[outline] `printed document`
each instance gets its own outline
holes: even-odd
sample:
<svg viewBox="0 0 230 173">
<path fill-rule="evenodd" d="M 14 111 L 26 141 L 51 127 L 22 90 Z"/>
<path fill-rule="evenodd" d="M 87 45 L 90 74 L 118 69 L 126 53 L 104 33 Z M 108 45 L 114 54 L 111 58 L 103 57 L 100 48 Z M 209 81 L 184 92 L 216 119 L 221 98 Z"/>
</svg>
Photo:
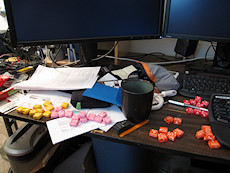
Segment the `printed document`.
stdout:
<svg viewBox="0 0 230 173">
<path fill-rule="evenodd" d="M 15 84 L 15 89 L 32 90 L 76 90 L 81 89 L 92 88 L 96 81 L 98 77 L 98 73 L 100 69 L 100 67 L 82 67 L 76 68 L 72 67 L 66 68 L 54 68 L 46 67 L 39 65 L 34 73 L 30 79 L 22 82 L 20 83 Z"/>
</svg>

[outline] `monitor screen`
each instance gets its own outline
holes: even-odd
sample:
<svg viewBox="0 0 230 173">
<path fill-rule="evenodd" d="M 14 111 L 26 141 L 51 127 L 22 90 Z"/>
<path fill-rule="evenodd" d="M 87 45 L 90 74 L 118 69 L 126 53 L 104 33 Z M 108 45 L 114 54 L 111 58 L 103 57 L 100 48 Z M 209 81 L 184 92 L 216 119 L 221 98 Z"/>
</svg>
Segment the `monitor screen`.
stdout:
<svg viewBox="0 0 230 173">
<path fill-rule="evenodd" d="M 90 0 L 39 0 L 35 1 L 29 0 L 5 0 L 5 5 L 12 43 L 15 46 L 50 44 L 61 43 L 73 43 L 91 41 L 119 40 L 130 39 L 140 39 L 159 38 L 161 33 L 162 23 L 162 12 L 163 14 L 162 5 L 163 0 L 133 0 L 129 1 L 119 0 L 96 0 L 98 1 Z"/>
<path fill-rule="evenodd" d="M 220 42 L 230 42 L 230 21 L 229 23 L 230 15 L 229 9 L 230 5 L 230 0 L 167 0 L 165 21 L 164 36 L 167 37 L 195 40 L 215 41 Z"/>
</svg>

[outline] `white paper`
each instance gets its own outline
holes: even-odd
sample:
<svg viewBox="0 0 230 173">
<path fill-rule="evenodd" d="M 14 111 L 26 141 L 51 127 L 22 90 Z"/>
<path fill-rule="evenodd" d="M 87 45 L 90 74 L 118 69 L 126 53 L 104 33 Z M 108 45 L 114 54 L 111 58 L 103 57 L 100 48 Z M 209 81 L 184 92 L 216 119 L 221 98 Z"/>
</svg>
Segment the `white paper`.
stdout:
<svg viewBox="0 0 230 173">
<path fill-rule="evenodd" d="M 122 79 L 127 79 L 129 75 L 133 72 L 137 70 L 133 65 L 129 65 L 131 66 L 128 66 L 122 69 L 112 71 L 113 74 L 118 76 Z"/>
<path fill-rule="evenodd" d="M 99 112 L 103 111 L 107 112 L 107 116 L 111 118 L 112 122 L 111 124 L 105 125 L 102 123 L 98 123 L 93 121 L 89 121 L 86 123 L 79 123 L 77 127 L 70 127 L 69 124 L 71 120 L 70 118 L 60 118 L 48 121 L 46 122 L 51 137 L 52 143 L 55 144 L 70 138 L 80 135 L 95 129 L 99 128 L 105 131 L 107 131 L 117 122 L 121 121 L 126 120 L 126 118 L 117 106 L 113 105 L 113 106 L 107 108 L 103 108 L 89 109 L 87 113 L 87 115 L 91 113 L 96 114 L 100 113 Z"/>
<path fill-rule="evenodd" d="M 74 90 L 81 89 L 92 88 L 96 81 L 98 77 L 98 73 L 100 69 L 100 67 L 95 67 L 67 68 L 52 68 L 46 67 L 39 65 L 34 73 L 30 79 L 17 84 L 16 83 L 14 87 L 17 89 L 32 90 Z"/>
</svg>

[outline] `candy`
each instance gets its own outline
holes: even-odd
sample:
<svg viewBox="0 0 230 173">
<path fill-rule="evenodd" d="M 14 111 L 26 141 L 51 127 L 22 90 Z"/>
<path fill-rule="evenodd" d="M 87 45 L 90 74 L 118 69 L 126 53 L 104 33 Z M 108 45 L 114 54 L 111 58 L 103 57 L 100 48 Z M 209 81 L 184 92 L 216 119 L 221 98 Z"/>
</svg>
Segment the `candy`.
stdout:
<svg viewBox="0 0 230 173">
<path fill-rule="evenodd" d="M 47 111 L 51 111 L 55 109 L 54 108 L 52 105 L 49 105 L 45 107 Z"/>
<path fill-rule="evenodd" d="M 201 103 L 202 99 L 203 98 L 199 96 L 195 96 L 195 100 L 197 103 Z"/>
<path fill-rule="evenodd" d="M 194 109 L 194 114 L 197 115 L 201 115 L 201 111 L 202 113 L 201 109 Z"/>
<path fill-rule="evenodd" d="M 193 114 L 194 112 L 193 108 L 187 107 L 186 109 L 186 113 L 189 114 Z"/>
<path fill-rule="evenodd" d="M 184 133 L 181 129 L 177 128 L 172 131 L 175 133 L 177 134 L 175 135 L 179 138 L 182 137 Z"/>
<path fill-rule="evenodd" d="M 200 116 L 204 118 L 208 118 L 208 112 L 206 111 L 202 111 Z"/>
<path fill-rule="evenodd" d="M 24 108 L 22 111 L 22 113 L 26 115 L 29 114 L 29 113 L 31 109 L 29 108 Z"/>
<path fill-rule="evenodd" d="M 173 122 L 173 124 L 177 125 L 181 125 L 182 123 L 182 118 L 176 117 L 174 117 Z"/>
<path fill-rule="evenodd" d="M 106 126 L 106 124 L 111 124 L 111 122 L 112 122 L 110 117 L 106 117 L 104 119 L 103 117 L 103 122 Z"/>
<path fill-rule="evenodd" d="M 100 116 L 95 116 L 94 121 L 100 123 L 102 122 L 103 118 Z"/>
<path fill-rule="evenodd" d="M 159 129 L 159 133 L 167 133 L 168 131 L 168 127 L 160 127 Z"/>
<path fill-rule="evenodd" d="M 88 117 L 89 120 L 93 121 L 96 115 L 97 114 L 89 114 Z"/>
<path fill-rule="evenodd" d="M 107 113 L 103 111 L 102 111 L 97 115 L 100 116 L 103 118 L 106 117 Z"/>
<path fill-rule="evenodd" d="M 69 124 L 71 127 L 77 127 L 79 123 L 79 120 L 73 119 L 75 120 L 72 119 Z"/>
<path fill-rule="evenodd" d="M 208 133 L 212 133 L 212 131 L 211 126 L 207 125 L 203 125 L 202 124 L 201 129 L 205 131 L 206 135 Z"/>
<path fill-rule="evenodd" d="M 51 115 L 51 119 L 58 118 L 59 116 L 58 112 L 52 112 Z"/>
<path fill-rule="evenodd" d="M 88 121 L 87 117 L 83 118 L 80 118 L 80 122 L 83 123 L 87 123 Z"/>
<path fill-rule="evenodd" d="M 20 113 L 22 113 L 24 108 L 25 107 L 19 107 L 15 109 L 17 110 L 16 111 Z"/>
<path fill-rule="evenodd" d="M 176 133 L 169 131 L 168 130 L 167 136 L 169 140 L 174 141 L 175 141 L 176 137 Z"/>
<path fill-rule="evenodd" d="M 42 113 L 35 113 L 33 116 L 34 119 L 40 119 L 42 117 Z"/>
<path fill-rule="evenodd" d="M 49 118 L 51 114 L 51 111 L 45 111 L 42 115 L 42 116 L 47 117 Z"/>
<path fill-rule="evenodd" d="M 72 119 L 79 120 L 78 114 L 73 114 Z"/>
<path fill-rule="evenodd" d="M 58 112 L 59 118 L 64 117 L 65 117 L 65 111 L 63 110 L 61 110 Z"/>
<path fill-rule="evenodd" d="M 58 111 L 63 110 L 63 107 L 62 106 L 59 106 L 55 108 L 55 112 L 60 112 Z"/>
<path fill-rule="evenodd" d="M 205 106 L 201 103 L 197 103 L 196 106 L 197 107 L 203 108 Z"/>
<path fill-rule="evenodd" d="M 190 105 L 190 100 L 183 100 L 183 103 L 189 105 Z"/>
<path fill-rule="evenodd" d="M 209 139 L 208 144 L 211 149 L 219 149 L 221 147 L 220 143 L 216 140 L 212 141 L 210 140 Z"/>
<path fill-rule="evenodd" d="M 149 136 L 155 138 L 159 137 L 158 136 L 158 130 L 152 129 L 151 129 L 149 133 Z"/>
<path fill-rule="evenodd" d="M 86 112 L 84 111 L 80 111 L 78 115 L 79 118 L 86 118 Z"/>
<path fill-rule="evenodd" d="M 203 140 L 204 138 L 204 141 L 209 141 L 210 140 L 214 141 L 215 140 L 215 136 L 212 134 L 204 136 Z"/>
<path fill-rule="evenodd" d="M 172 123 L 174 118 L 170 116 L 168 116 L 164 118 L 164 120 L 167 124 L 171 124 Z"/>
<path fill-rule="evenodd" d="M 36 109 L 37 113 L 43 113 L 46 112 L 42 109 Z"/>
<path fill-rule="evenodd" d="M 62 109 L 67 109 L 69 104 L 65 102 L 64 102 L 60 105 L 64 108 Z"/>
<path fill-rule="evenodd" d="M 167 142 L 168 140 L 167 134 L 165 133 L 158 133 L 158 141 L 161 142 Z"/>
<path fill-rule="evenodd" d="M 190 104 L 195 106 L 197 103 L 198 102 L 194 99 L 190 99 Z"/>
<path fill-rule="evenodd" d="M 37 105 L 37 104 L 33 106 L 33 109 L 41 109 L 42 107 L 42 105 Z"/>
<path fill-rule="evenodd" d="M 33 116 L 36 112 L 37 114 L 37 110 L 36 109 L 32 109 L 31 111 L 30 109 L 29 116 Z"/>
<path fill-rule="evenodd" d="M 209 103 L 209 101 L 203 100 L 202 103 L 205 107 L 208 107 Z"/>
<path fill-rule="evenodd" d="M 195 136 L 196 136 L 197 139 L 200 139 L 204 138 L 206 134 L 204 130 L 200 130 L 198 131 L 197 131 Z"/>
<path fill-rule="evenodd" d="M 49 105 L 52 105 L 52 102 L 48 100 L 46 100 L 43 104 L 45 107 Z"/>
<path fill-rule="evenodd" d="M 73 111 L 70 110 L 65 112 L 65 117 L 70 118 L 73 116 Z"/>
</svg>

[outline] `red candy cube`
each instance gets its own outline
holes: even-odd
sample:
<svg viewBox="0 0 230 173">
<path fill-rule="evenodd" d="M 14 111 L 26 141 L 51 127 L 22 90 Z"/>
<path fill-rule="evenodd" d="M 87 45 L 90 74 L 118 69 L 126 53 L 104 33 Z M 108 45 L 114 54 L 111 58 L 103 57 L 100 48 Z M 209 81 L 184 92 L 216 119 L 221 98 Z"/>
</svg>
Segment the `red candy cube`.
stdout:
<svg viewBox="0 0 230 173">
<path fill-rule="evenodd" d="M 210 141 L 208 140 L 214 141 L 215 140 L 215 136 L 211 134 L 212 135 L 208 135 L 204 136 L 204 141 Z"/>
<path fill-rule="evenodd" d="M 199 96 L 195 96 L 195 100 L 197 103 L 201 103 L 202 99 L 203 98 Z"/>
<path fill-rule="evenodd" d="M 193 108 L 189 107 L 186 108 L 186 113 L 189 114 L 193 114 L 194 112 Z"/>
<path fill-rule="evenodd" d="M 201 112 L 203 112 L 199 109 L 194 109 L 194 114 L 197 115 L 201 115 Z"/>
<path fill-rule="evenodd" d="M 149 133 L 149 136 L 154 138 L 158 138 L 158 130 L 152 129 L 151 129 Z"/>
<path fill-rule="evenodd" d="M 211 141 L 212 140 L 208 141 L 208 144 L 211 149 L 218 149 L 222 146 L 220 144 L 217 140 Z"/>
<path fill-rule="evenodd" d="M 159 129 L 159 133 L 167 133 L 168 131 L 168 127 L 160 127 Z"/>
<path fill-rule="evenodd" d="M 177 125 L 181 125 L 182 123 L 182 118 L 176 117 L 174 117 L 173 122 L 173 124 Z"/>
<path fill-rule="evenodd" d="M 200 116 L 204 118 L 208 118 L 208 112 L 206 111 L 202 111 Z"/>
<path fill-rule="evenodd" d="M 209 103 L 209 101 L 203 100 L 202 103 L 205 107 L 208 107 Z"/>
<path fill-rule="evenodd" d="M 167 134 L 165 133 L 158 133 L 158 141 L 161 142 L 167 142 L 168 140 Z"/>
<path fill-rule="evenodd" d="M 206 134 L 204 130 L 200 130 L 196 132 L 196 137 L 197 139 L 201 139 L 205 137 Z"/>
<path fill-rule="evenodd" d="M 190 99 L 190 104 L 195 106 L 197 103 L 198 102 L 194 99 Z"/>
<path fill-rule="evenodd" d="M 205 106 L 201 103 L 197 103 L 196 106 L 197 107 L 203 108 Z"/>
<path fill-rule="evenodd" d="M 182 137 L 184 133 L 181 129 L 177 128 L 172 131 L 175 133 L 177 134 L 175 135 L 179 138 Z"/>
<path fill-rule="evenodd" d="M 164 118 L 164 120 L 167 124 L 171 124 L 173 122 L 174 118 L 170 116 L 168 116 Z"/>
<path fill-rule="evenodd" d="M 190 100 L 183 100 L 183 103 L 186 104 L 190 105 Z"/>
<path fill-rule="evenodd" d="M 168 130 L 167 136 L 169 140 L 174 141 L 175 141 L 176 137 L 176 133 L 169 131 Z"/>
</svg>

